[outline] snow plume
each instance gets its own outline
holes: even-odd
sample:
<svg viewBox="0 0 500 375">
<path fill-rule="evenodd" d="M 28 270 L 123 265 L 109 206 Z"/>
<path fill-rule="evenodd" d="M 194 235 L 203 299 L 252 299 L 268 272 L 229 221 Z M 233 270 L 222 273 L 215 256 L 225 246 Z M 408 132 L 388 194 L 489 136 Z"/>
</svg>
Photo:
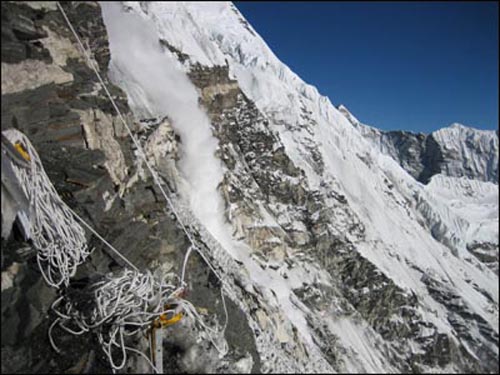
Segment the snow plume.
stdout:
<svg viewBox="0 0 500 375">
<path fill-rule="evenodd" d="M 222 214 L 224 207 L 222 199 L 217 192 L 217 187 L 223 176 L 221 164 L 214 154 L 219 144 L 212 134 L 210 120 L 204 111 L 199 107 L 196 89 L 168 51 L 161 51 L 157 32 L 153 24 L 134 12 L 126 12 L 118 2 L 102 2 L 103 18 L 108 32 L 111 56 L 110 69 L 114 81 L 127 92 L 131 106 L 136 114 L 149 115 L 157 117 L 167 116 L 171 119 L 173 128 L 181 137 L 181 148 L 183 153 L 179 166 L 188 184 L 187 189 L 183 189 L 193 211 L 215 237 L 219 238 L 223 231 L 224 219 Z"/>
</svg>

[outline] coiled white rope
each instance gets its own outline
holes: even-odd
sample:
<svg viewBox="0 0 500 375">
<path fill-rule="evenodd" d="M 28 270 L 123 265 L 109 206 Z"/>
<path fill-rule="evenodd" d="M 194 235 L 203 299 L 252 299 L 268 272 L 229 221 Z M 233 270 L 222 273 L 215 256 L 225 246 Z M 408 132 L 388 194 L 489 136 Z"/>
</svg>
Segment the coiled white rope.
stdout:
<svg viewBox="0 0 500 375">
<path fill-rule="evenodd" d="M 158 371 L 147 356 L 143 353 L 126 345 L 127 338 L 151 326 L 153 321 L 163 314 L 176 314 L 182 312 L 187 317 L 203 328 L 208 337 L 221 356 L 225 355 L 228 350 L 227 343 L 223 339 L 223 346 L 219 347 L 214 337 L 220 333 L 216 330 L 208 327 L 190 302 L 181 298 L 182 288 L 177 288 L 172 284 L 168 284 L 157 280 L 150 272 L 142 273 L 125 270 L 117 276 L 109 275 L 103 280 L 94 284 L 91 289 L 94 296 L 95 304 L 91 312 L 83 312 L 75 309 L 72 302 L 60 297 L 53 303 L 52 308 L 58 317 L 49 328 L 49 339 L 52 346 L 56 351 L 60 352 L 52 337 L 52 331 L 56 324 L 67 332 L 76 335 L 80 335 L 92 329 L 97 331 L 98 339 L 105 353 L 114 372 L 123 368 L 127 361 L 127 351 L 131 351 L 144 357 L 156 373 Z M 118 349 L 119 355 L 113 353 L 114 348 Z M 68 327 L 69 323 L 77 327 Z"/>
<path fill-rule="evenodd" d="M 145 326 L 150 324 L 153 319 L 172 310 L 164 310 L 163 307 L 167 300 L 172 297 L 176 289 L 173 285 L 159 283 L 155 280 L 150 272 L 140 273 L 128 270 L 124 270 L 119 276 L 106 276 L 104 280 L 97 283 L 92 286 L 95 305 L 90 313 L 79 311 L 73 307 L 73 301 L 65 300 L 62 296 L 53 303 L 52 308 L 58 317 L 51 326 L 49 330 L 49 338 L 54 350 L 60 352 L 52 337 L 52 329 L 56 324 L 69 333 L 76 335 L 80 335 L 92 329 L 96 330 L 100 344 L 109 361 L 113 371 L 121 369 L 125 366 L 127 358 L 127 350 L 132 349 L 126 346 L 124 336 L 130 336 L 138 332 Z M 121 361 L 117 361 L 113 353 L 113 347 L 120 348 Z M 66 301 L 62 308 L 64 312 L 58 309 L 62 301 Z M 77 328 L 68 328 L 69 323 L 73 324 Z"/>
<path fill-rule="evenodd" d="M 35 149 L 27 137 L 17 129 L 7 129 L 3 133 L 11 143 L 21 142 L 30 157 L 29 168 L 23 168 L 12 162 L 12 167 L 19 183 L 30 203 L 31 238 L 34 246 L 37 250 L 37 260 L 42 276 L 49 285 L 58 288 L 63 284 L 67 286 L 71 277 L 75 275 L 78 265 L 84 262 L 91 252 L 88 248 L 84 230 L 74 219 L 72 210 L 62 201 L 44 170 L 42 163 Z"/>
<path fill-rule="evenodd" d="M 60 352 L 52 337 L 53 328 L 58 325 L 65 331 L 74 335 L 80 335 L 93 329 L 97 329 L 98 339 L 108 359 L 113 372 L 124 367 L 127 359 L 127 351 L 136 353 L 144 357 L 147 363 L 157 372 L 156 368 L 145 354 L 125 344 L 125 337 L 132 336 L 145 328 L 161 315 L 175 312 L 172 310 L 163 308 L 169 300 L 177 303 L 176 311 L 181 312 L 201 327 L 220 355 L 224 356 L 228 352 L 227 342 L 222 340 L 223 346 L 219 346 L 216 339 L 224 332 L 228 321 L 228 315 L 222 288 L 221 295 L 225 316 L 225 320 L 222 330 L 216 330 L 207 326 L 192 304 L 178 296 L 186 285 L 184 281 L 188 259 L 193 247 L 189 246 L 183 261 L 179 287 L 156 281 L 150 272 L 142 273 L 126 258 L 62 201 L 45 172 L 39 156 L 29 139 L 22 133 L 14 129 L 10 129 L 3 132 L 11 143 L 21 142 L 30 158 L 29 168 L 14 166 L 14 172 L 30 202 L 30 216 L 32 223 L 33 242 L 38 251 L 39 263 L 41 273 L 49 284 L 55 286 L 52 275 L 60 273 L 60 282 L 67 286 L 77 267 L 90 253 L 88 251 L 78 258 L 80 247 L 87 249 L 84 231 L 73 218 L 74 216 L 128 264 L 133 270 L 124 270 L 122 274 L 116 277 L 110 276 L 90 287 L 94 290 L 95 307 L 90 316 L 76 309 L 72 301 L 61 296 L 53 303 L 52 308 L 58 317 L 51 325 L 48 332 L 51 345 L 56 351 Z M 121 361 L 118 365 L 113 355 L 113 348 L 118 348 L 121 355 Z M 63 312 L 58 309 L 64 301 Z M 67 264 L 72 264 L 72 269 L 68 270 Z M 67 324 L 72 324 L 77 327 L 70 328 Z M 81 246 L 75 248 L 75 242 Z M 43 265 L 49 267 L 47 271 Z"/>
</svg>

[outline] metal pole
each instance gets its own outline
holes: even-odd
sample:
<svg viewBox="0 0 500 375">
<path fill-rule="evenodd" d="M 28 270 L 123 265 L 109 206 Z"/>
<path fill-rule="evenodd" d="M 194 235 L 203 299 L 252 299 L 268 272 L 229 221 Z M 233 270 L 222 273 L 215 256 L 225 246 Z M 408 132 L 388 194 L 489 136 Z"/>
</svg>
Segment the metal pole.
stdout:
<svg viewBox="0 0 500 375">
<path fill-rule="evenodd" d="M 154 349 L 155 355 L 155 366 L 159 374 L 163 374 L 163 330 L 164 329 L 160 328 L 158 329 L 154 329 L 154 335 L 155 345 Z"/>
</svg>

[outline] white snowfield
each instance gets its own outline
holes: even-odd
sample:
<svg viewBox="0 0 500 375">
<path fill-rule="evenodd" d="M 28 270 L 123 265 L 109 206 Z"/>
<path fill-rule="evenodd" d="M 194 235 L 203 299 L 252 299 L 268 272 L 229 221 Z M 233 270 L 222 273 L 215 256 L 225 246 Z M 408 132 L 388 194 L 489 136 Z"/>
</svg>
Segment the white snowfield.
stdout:
<svg viewBox="0 0 500 375">
<path fill-rule="evenodd" d="M 455 215 L 468 223 L 466 232 L 460 232 L 460 236 L 466 244 L 470 244 L 474 242 L 486 242 L 497 243 L 499 234 L 498 225 L 498 206 L 499 194 L 498 185 L 488 182 L 473 180 L 463 177 L 450 177 L 440 174 L 434 176 L 425 188 L 434 198 L 444 203 L 447 208 Z"/>
<path fill-rule="evenodd" d="M 111 56 L 110 68 L 114 81 L 127 92 L 131 107 L 136 115 L 169 116 L 182 139 L 182 157 L 180 169 L 186 181 L 179 190 L 198 220 L 233 258 L 242 262 L 253 286 L 264 290 L 270 304 L 276 304 L 297 329 L 312 358 L 307 370 L 294 363 L 289 370 L 332 371 L 312 339 L 305 317 L 307 307 L 293 303 L 291 290 L 297 280 L 311 278 L 307 273 L 286 280 L 277 272 L 262 269 L 251 256 L 252 248 L 233 238 L 229 224 L 224 220 L 222 198 L 216 187 L 222 179 L 221 161 L 214 156 L 218 141 L 211 135 L 211 126 L 207 116 L 197 104 L 198 94 L 186 75 L 190 65 L 197 63 L 205 66 L 228 65 L 230 73 L 245 94 L 269 120 L 270 129 L 278 133 L 288 155 L 296 166 L 304 170 L 309 188 L 319 190 L 332 189 L 346 196 L 350 208 L 367 229 L 363 241 L 353 238 L 357 251 L 404 290 L 419 296 L 419 313 L 445 334 L 454 330 L 447 319 L 447 310 L 432 298 L 422 280 L 422 271 L 450 287 L 473 312 L 481 316 L 498 334 L 498 276 L 467 250 L 467 244 L 487 242 L 498 245 L 498 184 L 436 174 L 427 186 L 419 183 L 364 136 L 329 100 L 303 81 L 275 56 L 263 40 L 244 19 L 233 4 L 214 2 L 165 2 L 109 4 L 102 2 L 103 14 L 109 37 Z M 323 317 L 346 349 L 346 371 L 384 372 L 392 370 L 377 343 L 381 338 L 363 322 Z M 468 158 L 468 147 L 463 148 L 464 137 L 479 147 L 491 147 L 481 131 L 455 125 L 436 132 L 439 141 Z M 315 144 L 326 166 L 321 176 L 315 169 L 306 145 Z M 190 58 L 182 65 L 172 53 L 160 49 L 157 40 L 162 39 Z M 498 154 L 496 164 L 484 165 L 478 160 L 469 160 L 474 169 L 498 168 Z M 332 224 L 342 228 L 342 218 L 331 217 Z M 317 271 L 326 283 L 329 276 Z M 489 300 L 479 289 L 487 292 L 494 301 Z M 462 167 L 449 164 L 450 170 Z M 270 371 L 277 370 L 268 362 Z M 498 354 L 498 346 L 491 349 Z M 264 215 L 273 218 L 269 211 Z M 258 347 L 261 352 L 269 349 Z"/>
<path fill-rule="evenodd" d="M 480 130 L 471 128 L 458 123 L 455 123 L 449 126 L 432 133 L 437 142 L 442 145 L 446 156 L 455 156 L 443 165 L 445 174 L 449 176 L 461 176 L 464 169 L 469 170 L 477 176 L 491 176 L 494 171 L 498 171 L 498 152 L 499 146 L 498 137 L 494 131 Z M 478 158 L 476 150 L 490 156 L 488 157 Z M 498 183 L 498 173 L 494 181 Z"/>
</svg>

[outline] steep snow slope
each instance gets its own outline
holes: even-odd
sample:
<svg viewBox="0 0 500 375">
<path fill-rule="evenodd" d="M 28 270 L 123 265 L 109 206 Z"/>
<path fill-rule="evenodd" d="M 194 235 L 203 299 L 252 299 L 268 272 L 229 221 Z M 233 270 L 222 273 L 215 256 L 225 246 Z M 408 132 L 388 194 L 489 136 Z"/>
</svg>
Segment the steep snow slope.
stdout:
<svg viewBox="0 0 500 375">
<path fill-rule="evenodd" d="M 480 259 L 498 274 L 498 240 L 499 236 L 498 227 L 498 185 L 488 182 L 472 180 L 466 177 L 449 177 L 440 174 L 433 176 L 425 189 L 435 200 L 445 203 L 446 207 L 464 224 L 461 231 L 456 232 L 461 241 L 461 248 L 469 251 Z"/>
<path fill-rule="evenodd" d="M 138 3 L 126 2 L 122 8 L 103 5 L 105 22 L 108 29 L 115 82 L 125 89 L 136 115 L 169 116 L 180 137 L 184 155 L 179 167 L 192 186 L 179 188 L 196 217 L 234 259 L 242 264 L 249 276 L 246 282 L 262 292 L 259 301 L 264 312 L 271 306 L 278 309 L 277 342 L 284 344 L 284 367 L 264 354 L 273 342 L 258 345 L 267 370 L 368 371 L 495 370 L 498 366 L 498 272 L 498 234 L 493 227 L 498 221 L 498 194 L 489 183 L 468 183 L 458 179 L 435 176 L 429 185 L 422 185 L 362 134 L 342 112 L 282 64 L 231 3 Z M 133 45 L 128 43 L 122 23 L 131 13 L 144 32 L 138 32 L 131 22 Z M 201 102 L 209 109 L 211 125 L 199 109 L 192 87 L 186 84 L 186 72 L 198 89 Z M 222 167 L 209 168 L 216 164 L 214 140 L 206 131 L 211 131 L 220 142 L 216 154 L 222 161 Z M 494 166 L 477 161 L 473 170 L 489 172 Z M 225 211 L 219 204 L 205 211 L 205 202 L 215 202 L 224 199 Z M 469 159 L 471 153 L 458 142 L 453 147 Z M 309 293 L 319 295 L 324 307 L 310 301 Z M 455 133 L 438 135 L 440 143 L 455 137 Z M 217 68 L 226 66 L 227 74 L 221 82 Z M 459 200 L 472 189 L 475 195 L 468 201 Z M 452 162 L 449 170 L 458 173 L 461 165 Z M 303 347 L 312 360 L 304 361 Z M 204 142 L 192 143 L 202 133 Z M 258 313 L 250 318 L 261 321 Z M 474 253 L 474 245 L 483 246 Z M 475 209 L 475 215 L 464 214 Z M 238 199 L 230 198 L 238 191 Z"/>
</svg>

